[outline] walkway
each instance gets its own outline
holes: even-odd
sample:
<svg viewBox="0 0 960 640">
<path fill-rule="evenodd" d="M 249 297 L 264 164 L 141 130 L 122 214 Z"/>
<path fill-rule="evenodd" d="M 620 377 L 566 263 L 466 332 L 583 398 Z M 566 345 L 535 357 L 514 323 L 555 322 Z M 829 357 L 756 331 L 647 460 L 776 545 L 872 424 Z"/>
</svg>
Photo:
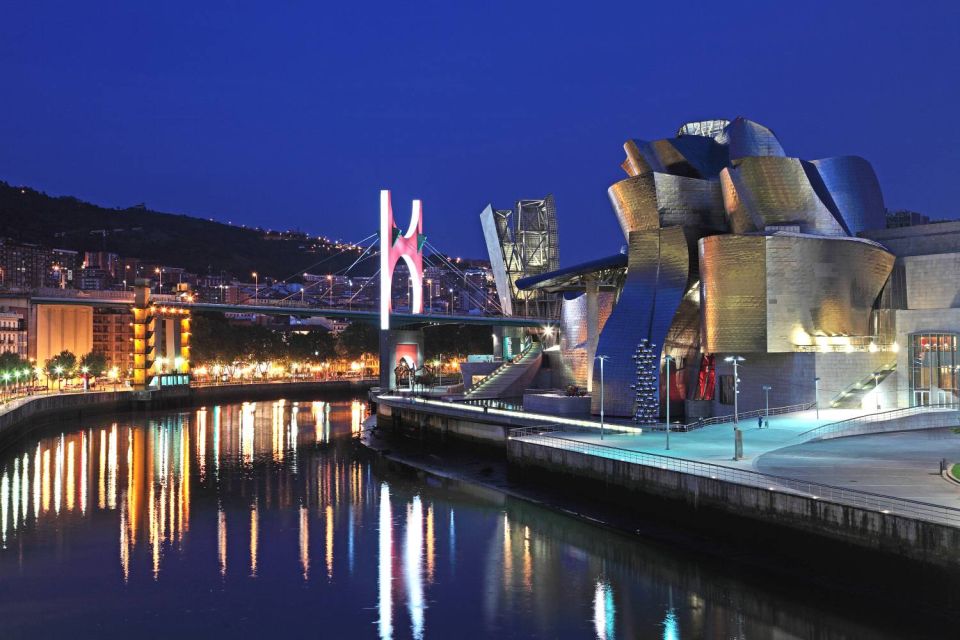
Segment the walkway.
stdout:
<svg viewBox="0 0 960 640">
<path fill-rule="evenodd" d="M 943 479 L 939 473 L 939 461 L 944 458 L 952 462 L 960 461 L 960 436 L 951 429 L 928 430 L 867 435 L 808 443 L 788 447 L 762 455 L 756 460 L 755 467 L 759 472 L 823 483 L 835 486 L 905 498 L 960 508 L 960 486 Z"/>
<path fill-rule="evenodd" d="M 588 443 L 603 444 L 639 452 L 657 454 L 743 469 L 751 469 L 755 459 L 766 453 L 804 442 L 802 434 L 818 426 L 866 414 L 864 410 L 838 409 L 827 409 L 819 411 L 819 420 L 814 410 L 769 417 L 769 428 L 758 429 L 756 419 L 741 421 L 744 459 L 734 462 L 734 423 L 721 423 L 686 432 L 670 432 L 670 451 L 666 450 L 666 433 L 662 431 L 646 431 L 641 434 L 606 434 L 601 443 L 598 424 L 596 433 L 565 433 L 564 437 Z"/>
</svg>

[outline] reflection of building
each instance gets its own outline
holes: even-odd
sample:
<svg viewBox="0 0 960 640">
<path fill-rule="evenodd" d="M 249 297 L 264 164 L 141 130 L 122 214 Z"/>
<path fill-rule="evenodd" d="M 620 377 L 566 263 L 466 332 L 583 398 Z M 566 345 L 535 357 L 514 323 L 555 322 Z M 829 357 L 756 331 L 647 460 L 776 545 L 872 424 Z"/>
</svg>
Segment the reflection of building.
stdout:
<svg viewBox="0 0 960 640">
<path fill-rule="evenodd" d="M 556 207 L 551 194 L 542 199 L 517 201 L 516 210 L 494 210 L 491 204 L 485 208 L 480 217 L 500 304 L 505 315 L 532 315 L 542 317 L 557 317 L 559 299 L 553 294 L 538 290 L 521 290 L 516 287 L 516 279 L 533 276 L 556 270 L 559 266 L 556 214 Z"/>
<path fill-rule="evenodd" d="M 677 416 L 686 407 L 689 416 L 731 412 L 734 384 L 723 358 L 734 355 L 747 359 L 740 373 L 740 408 L 763 406 L 763 385 L 770 385 L 772 406 L 814 401 L 817 383 L 823 398 L 861 400 L 864 382 L 878 371 L 886 378 L 894 366 L 892 336 L 880 332 L 889 317 L 875 308 L 895 258 L 878 241 L 855 236 L 887 225 L 882 195 L 871 165 L 860 157 L 841 157 L 810 161 L 789 157 L 772 131 L 752 121 L 739 119 L 686 123 L 674 138 L 654 141 L 629 140 L 624 146 L 626 178 L 609 187 L 608 194 L 626 243 L 626 254 L 519 280 L 521 291 L 563 292 L 561 353 L 565 382 L 595 388 L 600 369 L 593 356 L 609 355 L 605 368 L 606 413 L 655 420 L 669 397 Z M 666 358 L 671 357 L 670 380 L 663 380 Z M 599 394 L 593 393 L 593 411 L 599 411 Z"/>
</svg>

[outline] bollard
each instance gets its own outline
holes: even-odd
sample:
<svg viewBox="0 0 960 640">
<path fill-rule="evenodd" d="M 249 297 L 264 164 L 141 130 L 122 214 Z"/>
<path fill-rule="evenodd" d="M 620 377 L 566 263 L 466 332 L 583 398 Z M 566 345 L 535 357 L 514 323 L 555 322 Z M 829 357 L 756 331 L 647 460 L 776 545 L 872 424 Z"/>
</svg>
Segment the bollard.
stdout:
<svg viewBox="0 0 960 640">
<path fill-rule="evenodd" d="M 734 428 L 735 438 L 735 451 L 733 459 L 735 461 L 741 460 L 743 457 L 743 452 L 742 431 L 738 428 Z"/>
</svg>

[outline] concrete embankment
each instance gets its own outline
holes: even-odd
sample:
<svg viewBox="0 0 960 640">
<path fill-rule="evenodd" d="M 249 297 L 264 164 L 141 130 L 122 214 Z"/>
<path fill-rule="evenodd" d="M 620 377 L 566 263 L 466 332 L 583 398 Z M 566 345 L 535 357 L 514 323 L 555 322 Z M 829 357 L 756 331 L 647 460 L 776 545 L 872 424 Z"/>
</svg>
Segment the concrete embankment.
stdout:
<svg viewBox="0 0 960 640">
<path fill-rule="evenodd" d="M 509 463 L 527 473 L 538 471 L 566 478 L 571 482 L 593 481 L 598 487 L 612 487 L 682 503 L 694 509 L 719 511 L 772 525 L 779 525 L 875 550 L 947 567 L 960 568 L 960 528 L 790 493 L 756 487 L 619 460 L 517 440 L 509 440 L 507 445 Z"/>
<path fill-rule="evenodd" d="M 786 491 L 780 489 L 755 486 L 565 449 L 507 437 L 511 428 L 526 426 L 521 418 L 506 419 L 502 416 L 454 408 L 422 407 L 390 401 L 377 407 L 379 427 L 415 435 L 421 438 L 480 443 L 506 451 L 509 467 L 518 477 L 557 483 L 577 492 L 587 491 L 628 508 L 638 499 L 654 500 L 692 514 L 692 519 L 708 522 L 714 517 L 742 522 L 745 527 L 751 521 L 814 540 L 818 536 L 911 560 L 953 569 L 960 568 L 960 528 L 903 515 Z"/>
<path fill-rule="evenodd" d="M 175 407 L 198 406 L 211 403 L 315 396 L 319 393 L 345 396 L 364 392 L 375 383 L 368 380 L 338 380 L 334 381 L 311 381 L 284 383 L 261 383 L 201 386 L 188 389 L 167 389 L 146 393 L 127 390 L 78 392 L 27 397 L 14 400 L 0 408 L 0 444 L 22 435 L 37 426 L 61 420 L 82 419 L 93 415 L 134 411 L 162 410 Z"/>
</svg>

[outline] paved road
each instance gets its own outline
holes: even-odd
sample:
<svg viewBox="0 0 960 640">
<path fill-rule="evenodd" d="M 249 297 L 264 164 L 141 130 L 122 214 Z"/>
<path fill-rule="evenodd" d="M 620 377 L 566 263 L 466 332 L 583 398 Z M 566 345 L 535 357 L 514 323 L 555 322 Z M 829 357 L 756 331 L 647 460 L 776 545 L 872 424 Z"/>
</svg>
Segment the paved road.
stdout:
<svg viewBox="0 0 960 640">
<path fill-rule="evenodd" d="M 923 430 L 841 438 L 786 447 L 759 456 L 754 462 L 754 467 L 761 472 L 887 495 L 918 500 L 960 508 L 960 486 L 943 479 L 938 472 L 940 458 L 960 463 L 960 435 L 949 429 Z"/>
</svg>

